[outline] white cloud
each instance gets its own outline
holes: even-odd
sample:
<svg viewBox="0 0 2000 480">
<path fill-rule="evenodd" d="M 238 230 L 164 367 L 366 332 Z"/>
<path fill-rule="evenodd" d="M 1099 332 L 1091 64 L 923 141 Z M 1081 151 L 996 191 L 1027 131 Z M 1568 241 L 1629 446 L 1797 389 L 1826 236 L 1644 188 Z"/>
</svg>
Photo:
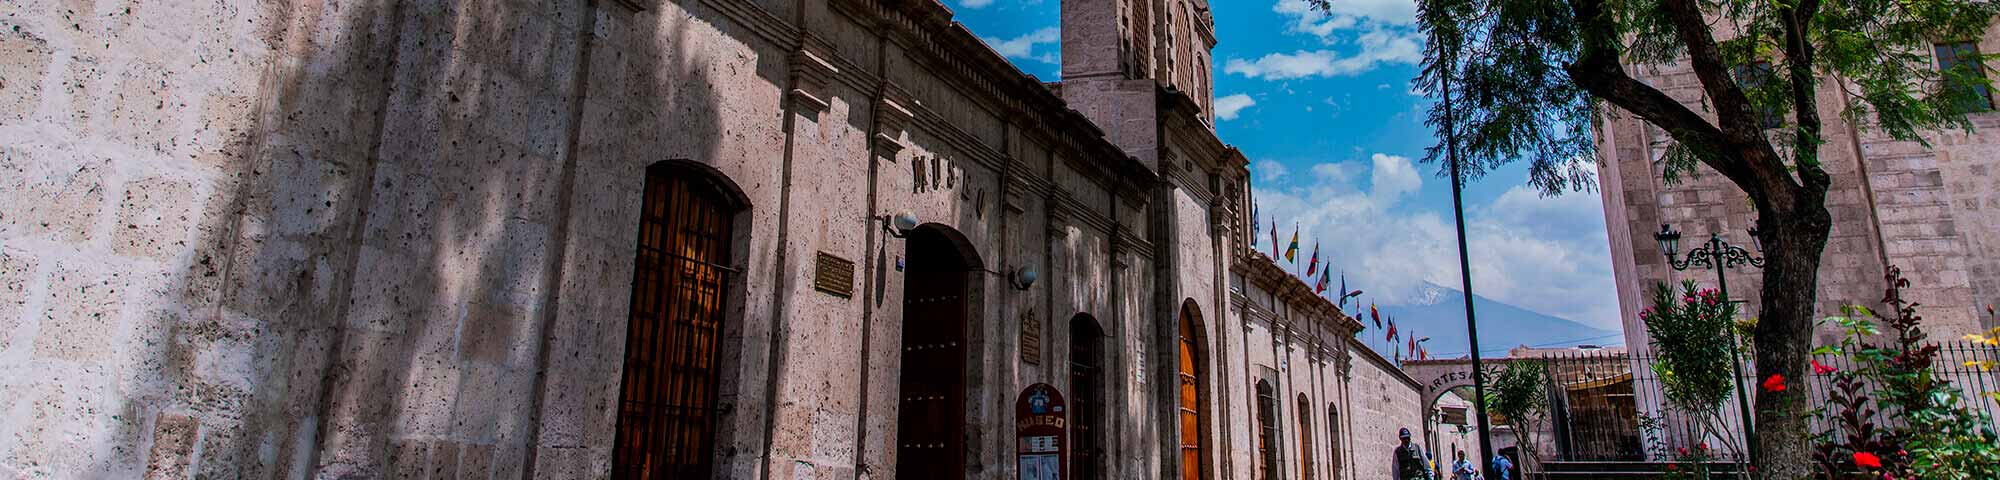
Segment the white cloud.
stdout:
<svg viewBox="0 0 2000 480">
<path fill-rule="evenodd" d="M 1423 180 L 1408 157 L 1376 153 L 1371 156 L 1372 164 L 1370 186 L 1372 196 L 1392 202 L 1403 195 L 1421 188 Z"/>
<path fill-rule="evenodd" d="M 1260 182 L 1276 182 L 1285 178 L 1289 175 L 1289 170 L 1285 165 L 1279 162 L 1271 160 L 1261 160 L 1256 163 L 1253 171 L 1256 175 L 1256 179 Z"/>
<path fill-rule="evenodd" d="M 1301 50 L 1291 53 L 1269 53 L 1255 60 L 1231 59 L 1225 63 L 1225 72 L 1267 80 L 1282 80 L 1311 77 L 1351 76 L 1366 72 L 1385 64 L 1400 64 L 1415 65 L 1422 59 L 1421 38 L 1413 32 L 1384 29 L 1375 29 L 1364 33 L 1355 39 L 1357 52 L 1350 55 L 1331 49 Z"/>
<path fill-rule="evenodd" d="M 1234 120 L 1242 110 L 1248 107 L 1256 105 L 1256 101 L 1248 95 L 1239 93 L 1218 98 L 1214 101 L 1215 114 L 1219 120 Z"/>
<path fill-rule="evenodd" d="M 1368 299 L 1387 304 L 1416 302 L 1426 282 L 1456 288 L 1460 281 L 1456 235 L 1449 210 L 1439 211 L 1416 205 L 1412 194 L 1422 187 L 1421 171 L 1405 157 L 1377 153 L 1366 160 L 1313 165 L 1313 181 L 1304 186 L 1260 184 L 1255 193 L 1265 218 L 1302 225 L 1302 243 L 1319 242 L 1332 258 L 1333 267 L 1346 274 L 1351 287 L 1366 290 Z M 1595 195 L 1573 194 L 1545 199 L 1526 186 L 1515 186 L 1487 205 L 1468 205 L 1468 238 L 1475 290 L 1482 296 L 1605 329 L 1620 329 L 1619 314 L 1600 201 Z M 1359 170 L 1368 169 L 1367 184 L 1363 186 Z M 1270 244 L 1261 242 L 1258 249 L 1269 253 Z M 1268 232 L 1259 237 L 1268 243 Z"/>
<path fill-rule="evenodd" d="M 981 37 L 983 41 L 997 52 L 1008 58 L 1033 60 L 1051 64 L 1059 62 L 1059 51 L 1053 50 L 1047 50 L 1037 54 L 1036 50 L 1038 46 L 1045 44 L 1057 44 L 1060 40 L 1060 29 L 1056 27 L 1047 27 L 1010 39 L 1001 39 L 990 37 Z M 991 0 L 983 0 L 990 3 Z"/>
<path fill-rule="evenodd" d="M 1333 0 L 1326 11 L 1314 10 L 1306 0 L 1278 0 L 1273 7 L 1273 11 L 1287 18 L 1289 32 L 1310 34 L 1328 41 L 1336 40 L 1334 34 L 1364 25 L 1383 25 L 1395 27 L 1407 27 L 1415 23 L 1416 3 L 1412 0 Z"/>
<path fill-rule="evenodd" d="M 969 9 L 978 9 L 983 8 L 992 4 L 995 0 L 962 0 L 958 3 L 963 7 Z"/>
<path fill-rule="evenodd" d="M 1357 162 L 1338 162 L 1334 163 L 1324 163 L 1313 166 L 1311 170 L 1319 182 L 1326 184 L 1344 184 L 1350 182 L 1359 167 Z"/>
</svg>

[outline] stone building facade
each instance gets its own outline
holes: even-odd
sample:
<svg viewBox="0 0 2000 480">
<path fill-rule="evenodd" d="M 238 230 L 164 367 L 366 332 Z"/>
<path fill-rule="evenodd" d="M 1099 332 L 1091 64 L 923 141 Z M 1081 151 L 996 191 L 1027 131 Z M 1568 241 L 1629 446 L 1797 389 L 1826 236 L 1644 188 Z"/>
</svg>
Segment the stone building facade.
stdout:
<svg viewBox="0 0 2000 480">
<path fill-rule="evenodd" d="M 1881 297 L 1887 267 L 1897 265 L 1914 284 L 1905 296 L 1923 305 L 1922 313 L 1933 338 L 1947 339 L 1996 326 L 1983 310 L 2000 302 L 2000 217 L 2000 114 L 1990 108 L 1968 115 L 1975 130 L 1938 132 L 1929 137 L 1932 146 L 1892 140 L 1879 130 L 1845 121 L 1850 93 L 1843 82 L 1823 81 L 1817 101 L 1826 123 L 1821 158 L 1833 181 L 1826 202 L 1834 223 L 1819 273 L 1819 310 L 1822 316 L 1838 314 L 1841 304 L 1874 305 Z M 1653 284 L 1692 279 L 1711 289 L 1716 284 L 1713 270 L 1673 271 L 1653 236 L 1665 223 L 1684 233 L 1683 251 L 1707 240 L 1711 233 L 1754 252 L 1748 229 L 1754 225 L 1755 212 L 1744 193 L 1704 165 L 1676 186 L 1665 183 L 1660 159 L 1672 141 L 1665 132 L 1628 113 L 1605 117 L 1597 131 L 1600 181 L 1627 344 L 1641 350 L 1650 345 L 1637 313 L 1648 305 Z M 1700 104 L 1703 93 L 1690 64 L 1684 61 L 1663 65 L 1627 65 L 1627 72 L 1689 105 Z M 1762 278 L 1760 270 L 1745 268 L 1727 273 L 1732 299 L 1750 299 L 1745 315 L 1755 317 Z M 1978 41 L 1943 43 L 1990 53 L 2000 51 L 2000 34 L 1990 32 Z M 1819 342 L 1830 342 L 1837 332 L 1821 331 Z"/>
<path fill-rule="evenodd" d="M 1041 382 L 1070 394 L 1070 478 L 1373 478 L 1385 471 L 1394 425 L 1420 423 L 1414 382 L 1351 341 L 1355 323 L 1251 255 L 1246 160 L 1211 129 L 1209 70 L 1214 27 L 1202 0 L 1065 0 L 1064 83 L 1044 84 L 1010 66 L 931 0 L 681 0 L 527 1 L 345 0 L 172 2 L 28 0 L 0 7 L 0 383 L 0 475 L 96 478 L 1016 478 L 1016 395 Z M 1255 378 L 1314 411 L 1278 431 L 1324 433 L 1309 460 L 1261 470 L 1251 460 Z"/>
</svg>

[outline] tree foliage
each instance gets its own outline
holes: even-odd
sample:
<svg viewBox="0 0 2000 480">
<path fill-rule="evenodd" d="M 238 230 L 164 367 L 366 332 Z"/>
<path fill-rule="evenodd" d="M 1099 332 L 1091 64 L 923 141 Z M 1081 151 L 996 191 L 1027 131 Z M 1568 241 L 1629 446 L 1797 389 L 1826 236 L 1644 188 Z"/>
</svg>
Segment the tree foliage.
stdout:
<svg viewBox="0 0 2000 480">
<path fill-rule="evenodd" d="M 1754 333 L 1756 379 L 1798 378 L 1805 367 L 1817 301 L 1817 275 L 1834 220 L 1826 205 L 1833 179 L 1820 161 L 1824 105 L 1859 129 L 1874 129 L 1898 140 L 1917 141 L 1942 129 L 1971 127 L 1963 115 L 1977 93 L 1990 87 L 1977 60 L 1940 71 L 1934 57 L 1937 43 L 1978 40 L 2000 8 L 2000 2 L 1977 0 L 1420 0 L 1417 21 L 1428 38 L 1423 68 L 1415 84 L 1436 98 L 1428 119 L 1445 144 L 1431 149 L 1425 159 L 1472 180 L 1515 160 L 1529 161 L 1530 184 L 1549 194 L 1591 187 L 1591 161 L 1596 158 L 1595 122 L 1615 114 L 1635 116 L 1671 136 L 1663 169 L 1671 181 L 1704 166 L 1746 193 L 1755 211 L 1766 258 L 1759 322 Z M 1756 394 L 1757 469 L 1774 478 L 1803 478 L 1809 461 L 1801 390 L 1763 389 Z M 1670 93 L 1627 72 L 1628 64 L 1665 71 L 1666 85 L 1699 87 Z M 1323 7 L 1336 0 L 1310 0 Z"/>
<path fill-rule="evenodd" d="M 1793 172 L 1818 172 L 1817 146 L 1823 142 L 1816 100 L 1826 78 L 1844 105 L 1839 114 L 1855 124 L 1874 126 L 1896 139 L 1922 141 L 1924 133 L 1941 128 L 1970 128 L 1962 108 L 1987 81 L 1970 61 L 1941 72 L 1933 56 L 1935 42 L 1978 39 L 2000 4 L 1969 0 L 1426 0 L 1419 2 L 1418 20 L 1427 37 L 1426 56 L 1416 87 L 1436 97 L 1451 89 L 1451 99 L 1431 105 L 1428 123 L 1458 141 L 1468 179 L 1515 160 L 1529 160 L 1530 184 L 1550 193 L 1590 186 L 1594 122 L 1607 112 L 1604 101 L 1645 117 L 1678 140 L 1666 156 L 1672 174 L 1690 172 L 1699 160 L 1734 178 L 1759 165 L 1737 152 L 1743 143 L 1762 143 Z M 1691 62 L 1705 96 L 1691 107 L 1626 74 L 1622 65 L 1665 65 Z M 1786 123 L 1765 138 L 1726 138 L 1746 132 L 1762 133 L 1772 117 Z M 1425 160 L 1440 161 L 1444 150 L 1433 146 Z M 1322 7 L 1335 0 L 1312 0 Z"/>
</svg>

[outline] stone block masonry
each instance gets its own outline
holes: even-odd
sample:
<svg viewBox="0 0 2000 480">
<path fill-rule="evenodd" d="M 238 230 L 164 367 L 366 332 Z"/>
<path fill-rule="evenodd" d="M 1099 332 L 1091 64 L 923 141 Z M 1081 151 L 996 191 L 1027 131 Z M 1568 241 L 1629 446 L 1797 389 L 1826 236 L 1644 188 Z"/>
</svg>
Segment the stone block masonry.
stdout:
<svg viewBox="0 0 2000 480">
<path fill-rule="evenodd" d="M 1349 319 L 1293 292 L 1281 328 L 1252 327 L 1229 285 L 1248 239 L 1247 161 L 1207 126 L 1211 18 L 1169 15 L 1166 2 L 1133 1 L 1141 19 L 1177 18 L 1173 36 L 1139 28 L 1147 65 L 1069 89 L 1028 78 L 956 24 L 940 3 L 863 0 L 457 0 L 23 0 L 0 3 L 0 478 L 602 478 L 641 463 L 614 453 L 645 409 L 623 382 L 670 348 L 699 349 L 712 364 L 671 364 L 704 374 L 702 454 L 674 461 L 714 478 L 894 478 L 900 465 L 932 459 L 899 437 L 911 425 L 904 353 L 920 347 L 961 349 L 966 368 L 936 380 L 961 383 L 959 477 L 1014 478 L 1013 395 L 1037 381 L 1072 389 L 1072 366 L 1094 360 L 1105 375 L 1090 403 L 1101 408 L 1095 460 L 1106 478 L 1161 478 L 1190 465 L 1206 478 L 1236 478 L 1254 468 L 1243 446 L 1255 371 L 1276 366 L 1283 389 L 1351 414 L 1336 422 L 1314 410 L 1306 425 L 1335 432 L 1374 431 L 1362 418 L 1412 416 L 1398 372 L 1364 364 L 1372 394 L 1350 395 Z M 906 275 L 947 264 L 964 279 L 962 319 L 910 314 Z M 627 344 L 645 301 L 662 298 L 709 332 L 690 347 Z M 1181 429 L 1178 342 L 1196 336 L 1205 386 L 1198 429 Z M 698 194 L 722 219 L 674 232 L 727 248 L 639 248 Z M 1332 478 L 1371 478 L 1371 448 L 1358 458 L 1314 450 L 1305 465 Z M 821 254 L 854 263 L 849 295 L 816 289 Z M 912 346 L 904 333 L 940 320 L 960 322 L 959 340 Z M 649 181 L 693 184 L 684 198 L 648 204 Z M 883 225 L 899 212 L 919 216 L 925 244 Z M 1109 52 L 1120 35 L 1066 30 L 1063 38 Z M 1366 445 L 1348 433 L 1313 433 L 1321 445 Z M 1082 348 L 1084 326 L 1102 333 L 1100 350 Z M 672 282 L 642 279 L 640 265 L 671 274 Z M 1188 336 L 1177 329 L 1184 314 L 1202 319 Z M 1018 283 L 1022 271 L 1040 272 L 1041 283 Z M 1112 0 L 1066 0 L 1071 8 Z"/>
</svg>

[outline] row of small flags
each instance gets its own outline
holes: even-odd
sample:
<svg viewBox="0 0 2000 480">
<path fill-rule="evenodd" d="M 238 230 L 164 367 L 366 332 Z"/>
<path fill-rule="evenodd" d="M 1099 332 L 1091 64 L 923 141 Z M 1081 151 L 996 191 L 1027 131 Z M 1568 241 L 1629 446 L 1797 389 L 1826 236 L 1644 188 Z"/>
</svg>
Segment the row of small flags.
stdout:
<svg viewBox="0 0 2000 480">
<path fill-rule="evenodd" d="M 1384 341 L 1395 347 L 1400 347 L 1397 340 L 1407 340 L 1408 350 L 1396 348 L 1394 354 L 1399 362 L 1403 351 L 1407 351 L 1418 360 L 1428 360 L 1428 352 L 1421 343 L 1422 339 L 1413 334 L 1405 338 L 1399 333 L 1394 316 L 1389 316 Z M 1302 278 L 1314 283 L 1314 294 L 1323 294 L 1327 292 L 1333 269 L 1329 260 L 1325 269 L 1320 268 L 1319 245 L 1315 242 Z M 1282 259 L 1298 267 L 1297 257 L 1300 250 L 1300 229 L 1296 223 L 1288 245 L 1281 254 L 1279 248 L 1279 226 L 1274 218 L 1271 224 L 1272 257 L 1274 261 Z M 1350 292 L 1343 272 L 1340 276 L 1340 285 L 1337 295 L 1338 308 L 1344 310 Z M 1368 306 L 1368 316 L 1378 330 L 1385 329 L 1383 319 L 1377 307 L 1372 302 Z M 1261 229 L 1260 209 L 1253 207 L 1253 229 Z M 1253 238 L 1262 232 L 1253 232 Z M 1357 299 L 1357 308 L 1361 305 Z M 1361 317 L 1357 311 L 1355 317 Z"/>
</svg>

